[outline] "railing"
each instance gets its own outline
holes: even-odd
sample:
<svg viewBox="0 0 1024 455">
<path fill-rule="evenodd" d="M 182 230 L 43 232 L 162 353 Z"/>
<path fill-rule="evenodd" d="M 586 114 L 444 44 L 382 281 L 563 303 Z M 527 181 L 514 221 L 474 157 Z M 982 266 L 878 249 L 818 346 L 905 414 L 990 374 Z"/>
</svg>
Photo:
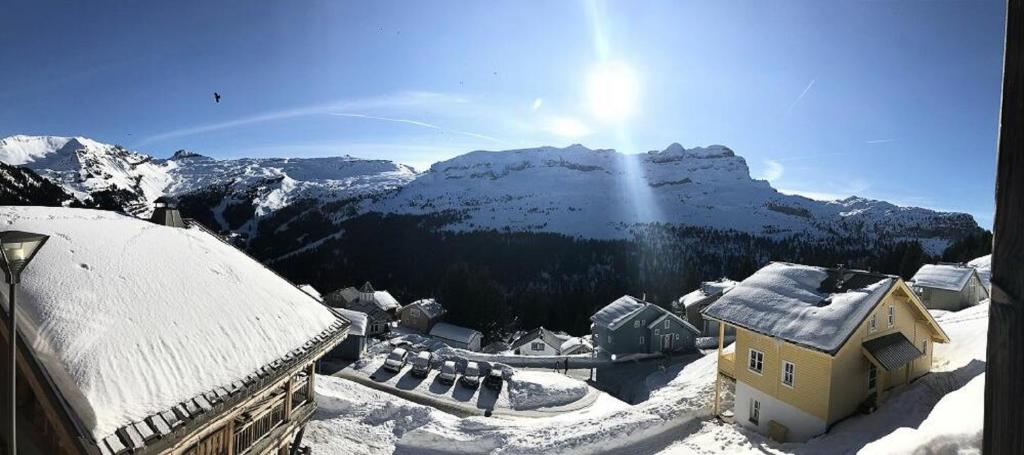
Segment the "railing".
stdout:
<svg viewBox="0 0 1024 455">
<path fill-rule="evenodd" d="M 718 368 L 721 373 L 725 374 L 730 377 L 735 377 L 735 352 L 727 352 L 720 355 L 718 359 Z"/>
<path fill-rule="evenodd" d="M 292 409 L 296 408 L 304 404 L 310 400 L 309 385 L 309 378 L 305 371 L 296 375 L 293 381 L 292 394 Z"/>
<path fill-rule="evenodd" d="M 262 409 L 262 414 L 250 415 L 246 414 L 246 418 L 240 418 L 236 420 L 235 439 L 235 453 L 243 453 L 271 432 L 284 421 L 285 401 L 279 397 L 272 406 Z"/>
</svg>

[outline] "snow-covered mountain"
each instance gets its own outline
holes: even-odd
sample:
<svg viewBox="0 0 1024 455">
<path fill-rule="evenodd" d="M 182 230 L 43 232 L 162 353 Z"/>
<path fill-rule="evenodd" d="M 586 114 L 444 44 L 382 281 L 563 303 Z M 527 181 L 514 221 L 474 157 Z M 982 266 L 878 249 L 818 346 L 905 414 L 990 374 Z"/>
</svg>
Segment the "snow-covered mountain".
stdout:
<svg viewBox="0 0 1024 455">
<path fill-rule="evenodd" d="M 453 212 L 464 215 L 452 228 L 466 230 L 485 228 L 554 232 L 589 238 L 629 238 L 635 223 L 662 223 L 734 230 L 760 235 L 854 236 L 920 239 L 931 252 L 939 251 L 962 231 L 978 228 L 970 215 L 896 206 L 890 203 L 854 197 L 829 203 L 777 192 L 767 181 L 752 179 L 745 160 L 723 145 L 687 149 L 676 143 L 663 150 L 637 155 L 622 154 L 612 150 L 592 150 L 577 144 L 564 148 L 547 147 L 499 152 L 476 151 L 437 164 L 406 186 L 394 197 L 376 204 L 373 209 L 387 212 L 415 214 Z"/>
<path fill-rule="evenodd" d="M 202 191 L 218 191 L 220 198 L 250 204 L 257 215 L 263 215 L 286 206 L 296 200 L 312 198 L 326 203 L 380 193 L 402 185 L 414 177 L 415 173 L 410 167 L 381 160 L 364 160 L 348 156 L 323 158 L 284 159 L 272 158 L 257 159 L 217 160 L 187 151 L 178 151 L 170 159 L 157 159 L 145 154 L 81 137 L 29 136 L 13 136 L 0 140 L 0 162 L 29 168 L 63 187 L 82 202 L 93 202 L 99 196 L 115 195 L 116 206 L 129 213 L 145 216 L 151 212 L 153 201 L 162 195 L 179 196 Z"/>
<path fill-rule="evenodd" d="M 941 252 L 950 242 L 979 228 L 968 214 L 940 212 L 854 197 L 829 203 L 777 192 L 767 181 L 752 179 L 745 160 L 723 145 L 687 149 L 675 143 L 662 150 L 635 155 L 575 145 L 563 148 L 546 147 L 498 152 L 475 151 L 433 165 L 428 172 L 417 175 L 410 167 L 384 160 L 365 160 L 348 156 L 304 159 L 254 158 L 220 160 L 181 150 L 166 160 L 80 137 L 15 136 L 0 140 L 0 162 L 28 167 L 85 202 L 100 198 L 130 213 L 147 216 L 153 200 L 163 195 L 192 197 L 192 205 L 203 205 L 215 227 L 253 235 L 258 219 L 301 201 L 318 207 L 328 218 L 337 221 L 366 212 L 425 215 L 436 214 L 456 215 L 448 228 L 463 231 L 485 229 L 559 233 L 582 238 L 610 239 L 631 238 L 638 225 L 657 223 L 736 231 L 771 237 L 801 235 L 813 238 L 917 239 L 932 255 Z"/>
</svg>

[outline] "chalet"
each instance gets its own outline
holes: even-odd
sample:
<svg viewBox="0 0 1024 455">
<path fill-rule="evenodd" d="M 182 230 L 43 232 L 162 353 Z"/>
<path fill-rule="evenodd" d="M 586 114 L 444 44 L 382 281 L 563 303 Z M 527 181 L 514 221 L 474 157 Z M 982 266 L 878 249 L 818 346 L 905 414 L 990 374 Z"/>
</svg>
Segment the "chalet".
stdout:
<svg viewBox="0 0 1024 455">
<path fill-rule="evenodd" d="M 534 356 L 555 356 L 561 354 L 560 346 L 571 338 L 569 335 L 563 332 L 555 332 L 542 327 L 540 327 L 524 333 L 518 337 L 511 343 L 510 347 L 517 355 Z"/>
<path fill-rule="evenodd" d="M 349 287 L 332 292 L 324 296 L 324 301 L 328 306 L 356 311 L 367 315 L 367 323 L 366 336 L 376 336 L 389 332 L 392 324 L 397 319 L 401 306 L 395 298 L 387 291 L 376 291 L 368 281 L 359 289 Z"/>
<path fill-rule="evenodd" d="M 627 295 L 620 298 L 601 309 L 591 317 L 593 342 L 599 350 L 607 354 L 619 356 L 638 353 L 679 352 L 693 351 L 699 331 L 689 323 L 668 311 L 654 304 Z"/>
<path fill-rule="evenodd" d="M 434 325 L 429 332 L 430 336 L 446 344 L 451 347 L 475 351 L 480 351 L 482 342 L 483 335 L 478 331 L 448 323 L 441 322 Z"/>
<path fill-rule="evenodd" d="M 423 333 L 428 333 L 431 328 L 444 317 L 446 311 L 442 305 L 434 299 L 421 299 L 403 307 L 400 311 L 399 325 Z"/>
<path fill-rule="evenodd" d="M 739 284 L 704 311 L 704 317 L 720 322 L 720 336 L 728 326 L 736 330 L 736 340 L 729 350 L 719 341 L 718 370 L 715 392 L 715 413 L 720 412 L 719 397 L 723 380 L 735 384 L 733 416 L 739 424 L 766 434 L 779 441 L 803 441 L 825 432 L 835 423 L 860 410 L 871 410 L 884 401 L 892 389 L 908 383 L 929 372 L 932 364 L 932 344 L 949 342 L 948 338 L 911 289 L 897 276 L 838 268 L 834 269 L 776 262 L 766 266 Z"/>
<path fill-rule="evenodd" d="M 6 228 L 45 234 L 51 236 L 24 273 L 18 289 L 18 312 L 17 424 L 19 453 L 119 455 L 131 453 L 220 454 L 278 454 L 301 448 L 303 429 L 316 408 L 314 385 L 316 361 L 346 337 L 349 325 L 292 284 L 200 226 L 173 213 L 161 217 L 171 222 L 161 225 L 107 211 L 53 207 L 0 207 L 0 221 Z M 5 321 L 0 331 L 8 350 L 12 336 Z M 0 297 L 8 300 L 8 287 L 2 287 Z"/>
<path fill-rule="evenodd" d="M 734 287 L 738 283 L 723 277 L 721 280 L 703 282 L 699 288 L 685 295 L 674 302 L 673 307 L 674 312 L 695 327 L 701 330 L 701 336 L 708 337 L 714 337 L 718 335 L 718 329 L 717 322 L 705 320 L 701 312 Z M 726 336 L 733 336 L 731 330 L 726 332 Z"/>
<path fill-rule="evenodd" d="M 969 265 L 957 263 L 924 264 L 908 283 L 927 308 L 954 311 L 970 306 L 977 305 L 980 301 L 989 297 L 987 289 L 983 284 L 976 268 Z"/>
<path fill-rule="evenodd" d="M 363 313 L 351 310 L 340 308 L 330 308 L 336 315 L 350 322 L 350 326 L 348 332 L 348 336 L 338 345 L 333 350 L 328 353 L 326 357 L 330 359 L 347 360 L 359 360 L 366 351 L 367 342 L 366 337 L 367 315 Z M 302 284 L 297 287 L 302 290 L 318 301 L 322 303 L 323 299 L 321 293 L 312 286 L 308 284 Z"/>
</svg>

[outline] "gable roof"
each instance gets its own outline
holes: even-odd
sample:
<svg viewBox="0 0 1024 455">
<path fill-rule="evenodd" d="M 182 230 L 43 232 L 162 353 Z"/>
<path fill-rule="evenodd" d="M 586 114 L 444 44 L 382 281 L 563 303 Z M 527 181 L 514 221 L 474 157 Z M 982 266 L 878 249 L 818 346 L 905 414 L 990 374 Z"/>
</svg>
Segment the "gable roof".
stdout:
<svg viewBox="0 0 1024 455">
<path fill-rule="evenodd" d="M 835 353 L 873 309 L 900 279 L 894 276 L 855 270 L 825 268 L 780 262 L 773 262 L 753 274 L 704 310 L 704 316 L 828 353 Z"/>
<path fill-rule="evenodd" d="M 192 418 L 212 410 L 209 406 L 258 383 L 247 378 L 261 378 L 287 368 L 323 344 L 336 344 L 345 333 L 345 324 L 320 304 L 286 280 L 203 229 L 168 227 L 111 212 L 83 209 L 41 207 L 0 207 L 0 224 L 52 236 L 25 272 L 19 292 L 20 333 L 83 429 L 97 444 L 144 444 L 145 436 L 168 426 L 162 415 L 174 416 L 173 407 L 188 407 L 194 411 L 183 414 Z"/>
<path fill-rule="evenodd" d="M 471 343 L 474 337 L 482 337 L 481 333 L 475 330 L 447 323 L 441 322 L 434 325 L 429 334 L 432 336 L 467 344 Z"/>
<path fill-rule="evenodd" d="M 919 286 L 954 291 L 962 291 L 972 276 L 976 274 L 976 267 L 958 264 L 941 263 L 943 264 L 926 264 L 921 267 L 909 281 L 914 286 Z"/>
<path fill-rule="evenodd" d="M 323 297 L 318 290 L 315 289 L 312 285 L 308 284 L 301 284 L 296 286 L 301 290 L 309 295 L 315 299 L 322 302 L 323 301 Z"/>
<path fill-rule="evenodd" d="M 349 334 L 355 336 L 365 336 L 368 317 L 365 313 L 343 308 L 328 308 L 350 322 Z"/>
<path fill-rule="evenodd" d="M 624 295 L 604 307 L 592 316 L 591 319 L 594 323 L 608 328 L 612 330 L 616 329 L 626 322 L 643 309 L 648 303 L 628 295 Z"/>
<path fill-rule="evenodd" d="M 563 343 L 572 338 L 563 332 L 553 332 L 541 326 L 527 332 L 519 337 L 511 344 L 510 348 L 515 349 L 537 339 L 541 339 L 547 344 L 556 350 L 560 350 Z"/>
<path fill-rule="evenodd" d="M 710 297 L 719 296 L 731 290 L 738 282 L 726 278 L 722 278 L 715 281 L 707 281 L 702 283 L 699 288 L 683 296 L 678 301 L 677 307 L 684 308 L 688 308 L 703 301 Z"/>
<path fill-rule="evenodd" d="M 424 312 L 429 319 L 434 319 L 443 316 L 446 312 L 443 306 L 433 298 L 423 299 L 415 301 L 403 308 L 403 311 L 412 306 L 417 306 Z"/>
<path fill-rule="evenodd" d="M 362 288 L 371 290 L 365 292 L 350 286 L 339 290 L 334 291 L 323 297 L 325 301 L 334 306 L 339 306 L 363 312 L 369 314 L 374 313 L 374 308 L 387 312 L 394 310 L 399 310 L 401 306 L 395 298 L 387 291 L 373 291 L 368 282 Z M 370 300 L 364 299 L 363 295 L 372 292 Z"/>
<path fill-rule="evenodd" d="M 646 326 L 649 328 L 653 328 L 664 320 L 669 319 L 674 320 L 686 329 L 694 333 L 699 334 L 701 331 L 688 322 L 682 319 L 674 314 L 659 307 L 656 307 L 663 312 L 662 316 L 655 319 Z"/>
</svg>

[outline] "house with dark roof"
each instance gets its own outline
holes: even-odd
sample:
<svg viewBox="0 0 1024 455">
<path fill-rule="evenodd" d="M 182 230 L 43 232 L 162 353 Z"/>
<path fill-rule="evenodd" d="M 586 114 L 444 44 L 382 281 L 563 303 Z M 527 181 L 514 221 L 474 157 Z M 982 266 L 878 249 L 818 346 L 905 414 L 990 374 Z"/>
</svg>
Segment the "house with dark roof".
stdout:
<svg viewBox="0 0 1024 455">
<path fill-rule="evenodd" d="M 399 325 L 423 333 L 428 333 L 432 327 L 444 317 L 446 311 L 442 305 L 434 299 L 420 299 L 401 308 L 399 315 Z"/>
<path fill-rule="evenodd" d="M 395 298 L 387 291 L 376 291 L 370 283 L 366 282 L 360 289 L 349 287 L 334 291 L 324 296 L 324 303 L 333 308 L 342 308 L 362 313 L 367 316 L 367 323 L 366 336 L 376 336 L 389 332 L 393 323 L 397 320 L 401 306 Z"/>
<path fill-rule="evenodd" d="M 657 305 L 626 295 L 605 306 L 591 317 L 593 342 L 597 350 L 615 356 L 643 353 L 670 353 L 695 351 L 695 339 L 699 334 L 699 330 L 669 311 Z"/>
<path fill-rule="evenodd" d="M 302 446 L 302 430 L 316 408 L 314 388 L 316 362 L 347 336 L 349 324 L 291 283 L 200 226 L 171 212 L 151 222 L 107 211 L 53 207 L 0 207 L 0 223 L 12 228 L 51 236 L 25 272 L 18 290 L 17 401 L 19 453 L 72 454 L 200 453 L 251 454 L 283 453 Z M 7 350 L 13 337 L 5 321 L 0 331 Z M 6 301 L 8 288 L 2 288 L 0 297 Z M 2 308 L 0 316 L 10 318 Z"/>
<path fill-rule="evenodd" d="M 719 337 L 718 364 L 714 404 L 716 414 L 723 412 L 720 402 L 722 388 L 734 383 L 734 420 L 741 425 L 768 435 L 779 441 L 804 441 L 825 432 L 837 422 L 859 411 L 875 409 L 895 389 L 929 373 L 932 363 L 933 343 L 945 343 L 950 340 L 913 291 L 897 276 L 840 268 L 827 268 L 776 262 L 764 267 L 736 286 L 704 310 L 703 317 L 720 322 L 720 336 L 728 327 L 736 330 L 735 342 L 727 348 Z"/>
<path fill-rule="evenodd" d="M 924 264 L 908 283 L 917 294 L 927 308 L 954 311 L 978 304 L 982 300 L 989 297 L 988 291 L 984 285 L 975 267 L 960 263 Z"/>
</svg>

